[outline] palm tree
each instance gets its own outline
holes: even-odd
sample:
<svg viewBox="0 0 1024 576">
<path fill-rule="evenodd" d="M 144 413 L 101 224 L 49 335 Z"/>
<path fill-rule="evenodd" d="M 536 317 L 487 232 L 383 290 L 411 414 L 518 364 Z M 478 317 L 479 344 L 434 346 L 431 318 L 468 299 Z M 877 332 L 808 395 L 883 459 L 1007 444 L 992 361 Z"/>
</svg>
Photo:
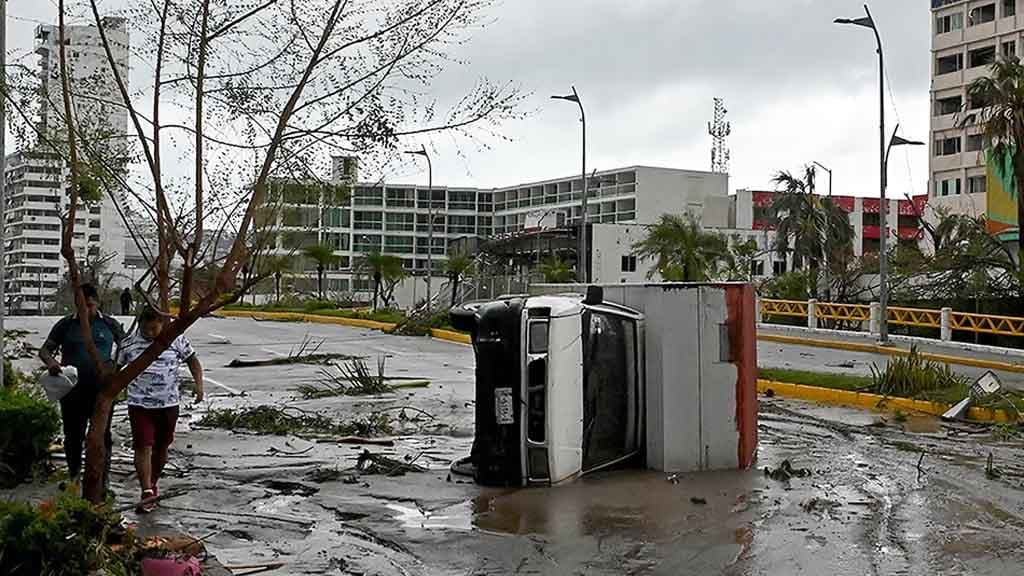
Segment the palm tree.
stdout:
<svg viewBox="0 0 1024 576">
<path fill-rule="evenodd" d="M 968 100 L 973 103 L 984 103 L 985 107 L 966 116 L 960 123 L 965 124 L 976 122 L 983 126 L 987 160 L 995 169 L 1010 197 L 1017 199 L 1018 259 L 1019 274 L 1024 284 L 1024 235 L 1021 231 L 1024 226 L 1024 139 L 1024 64 L 1015 56 L 1005 56 L 998 59 L 992 64 L 990 76 L 976 79 L 967 87 Z"/>
<path fill-rule="evenodd" d="M 324 298 L 323 280 L 326 267 L 339 259 L 335 254 L 335 250 L 333 246 L 329 244 L 316 244 L 303 248 L 304 255 L 317 263 L 317 274 L 318 298 L 322 301 Z"/>
<path fill-rule="evenodd" d="M 555 256 L 550 256 L 541 263 L 540 270 L 544 277 L 546 283 L 560 284 L 561 283 L 569 283 L 573 281 L 575 277 L 575 273 L 569 263 Z"/>
<path fill-rule="evenodd" d="M 373 308 L 377 309 L 381 293 L 382 284 L 386 281 L 392 282 L 392 287 L 406 275 L 402 265 L 402 261 L 398 256 L 384 255 L 378 252 L 372 252 L 362 256 L 355 266 L 357 271 L 372 278 L 374 283 Z M 390 298 L 385 298 L 385 305 Z"/>
<path fill-rule="evenodd" d="M 704 281 L 716 274 L 720 263 L 726 262 L 729 257 L 728 243 L 722 236 L 704 231 L 692 215 L 663 214 L 659 222 L 649 227 L 645 239 L 633 245 L 633 252 L 641 259 L 656 258 L 656 267 L 648 273 L 648 277 L 653 277 L 657 272 L 665 281 L 680 282 L 695 282 Z"/>
<path fill-rule="evenodd" d="M 267 274 L 272 275 L 274 279 L 275 295 L 275 303 L 280 303 L 281 282 L 283 274 L 291 269 L 291 259 L 285 255 L 269 255 L 262 260 L 263 274 Z"/>
<path fill-rule="evenodd" d="M 473 266 L 473 261 L 465 255 L 459 255 L 451 258 L 445 263 L 445 268 L 451 287 L 451 297 L 450 308 L 454 308 L 457 302 L 459 285 L 463 277 L 470 272 Z"/>
<path fill-rule="evenodd" d="M 776 250 L 783 254 L 792 253 L 793 270 L 801 270 L 806 262 L 814 287 L 818 282 L 818 272 L 823 263 L 827 266 L 831 261 L 848 261 L 847 255 L 852 252 L 854 231 L 847 215 L 832 199 L 815 194 L 815 172 L 813 166 L 807 166 L 802 179 L 786 171 L 779 171 L 772 180 L 780 192 L 775 194 L 772 207 L 776 222 Z"/>
</svg>

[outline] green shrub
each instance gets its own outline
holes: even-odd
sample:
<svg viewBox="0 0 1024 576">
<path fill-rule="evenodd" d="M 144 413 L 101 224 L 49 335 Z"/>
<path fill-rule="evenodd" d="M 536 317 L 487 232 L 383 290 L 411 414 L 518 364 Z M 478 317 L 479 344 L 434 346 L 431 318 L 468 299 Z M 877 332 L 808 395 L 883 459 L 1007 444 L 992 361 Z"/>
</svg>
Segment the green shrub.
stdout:
<svg viewBox="0 0 1024 576">
<path fill-rule="evenodd" d="M 37 466 L 47 460 L 49 446 L 60 427 L 60 418 L 56 409 L 42 397 L 18 388 L 5 388 L 0 391 L 0 472 L 0 486 L 11 486 L 32 475 Z"/>
<path fill-rule="evenodd" d="M 952 371 L 948 365 L 924 359 L 913 346 L 907 356 L 890 358 L 885 369 L 880 370 L 872 364 L 872 392 L 883 395 L 913 398 L 927 397 L 931 393 L 951 389 L 966 390 L 970 382 L 967 378 Z"/>
<path fill-rule="evenodd" d="M 10 360 L 4 359 L 4 367 L 3 386 L 6 388 L 11 388 L 17 386 L 21 383 L 22 377 L 13 367 Z"/>
<path fill-rule="evenodd" d="M 139 569 L 139 548 L 133 534 L 119 529 L 121 517 L 105 508 L 95 507 L 79 497 L 63 492 L 56 500 L 45 502 L 36 508 L 22 503 L 0 501 L 0 574 L 7 576 L 33 576 L 43 574 L 55 576 L 77 576 L 101 569 L 111 576 L 137 574 Z M 112 549 L 111 544 L 120 544 Z"/>
<path fill-rule="evenodd" d="M 337 309 L 337 304 L 331 301 L 314 299 L 307 301 L 303 304 L 303 309 L 308 312 L 326 309 Z"/>
</svg>

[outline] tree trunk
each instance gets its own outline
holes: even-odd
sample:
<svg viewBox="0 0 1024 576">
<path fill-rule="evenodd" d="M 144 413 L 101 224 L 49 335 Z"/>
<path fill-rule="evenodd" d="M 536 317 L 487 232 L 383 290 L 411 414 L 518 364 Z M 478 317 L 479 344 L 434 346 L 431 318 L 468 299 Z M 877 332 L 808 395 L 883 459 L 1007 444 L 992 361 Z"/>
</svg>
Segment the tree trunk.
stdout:
<svg viewBox="0 0 1024 576">
<path fill-rule="evenodd" d="M 318 264 L 317 268 L 318 278 L 318 296 L 320 300 L 324 299 L 323 281 L 324 267 L 322 264 Z"/>
<path fill-rule="evenodd" d="M 280 295 L 281 273 L 276 271 L 275 276 L 275 303 L 278 304 L 280 303 Z"/>
<path fill-rule="evenodd" d="M 455 308 L 458 293 L 459 281 L 459 275 L 452 276 L 452 286 L 451 301 L 450 308 Z"/>
<path fill-rule="evenodd" d="M 373 306 L 373 310 L 376 311 L 378 304 L 378 299 L 380 294 L 381 280 L 382 279 L 381 274 L 375 273 L 373 277 L 374 281 Z"/>
</svg>

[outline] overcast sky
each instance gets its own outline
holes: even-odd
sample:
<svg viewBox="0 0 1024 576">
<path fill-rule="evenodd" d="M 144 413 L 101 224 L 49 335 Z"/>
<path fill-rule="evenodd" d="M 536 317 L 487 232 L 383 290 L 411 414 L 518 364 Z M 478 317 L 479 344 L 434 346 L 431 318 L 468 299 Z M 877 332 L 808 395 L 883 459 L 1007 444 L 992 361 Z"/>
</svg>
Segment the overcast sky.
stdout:
<svg viewBox="0 0 1024 576">
<path fill-rule="evenodd" d="M 768 189 L 775 170 L 796 170 L 815 159 L 833 169 L 836 194 L 876 195 L 878 191 L 878 111 L 877 58 L 870 30 L 831 24 L 834 17 L 857 17 L 863 13 L 861 0 L 503 0 L 491 9 L 492 23 L 476 33 L 458 54 L 469 63 L 448 69 L 434 86 L 440 96 L 465 91 L 478 77 L 513 81 L 531 94 L 523 107 L 531 113 L 526 119 L 505 125 L 501 133 L 512 140 L 490 139 L 487 147 L 446 137 L 434 140 L 434 182 L 439 184 L 490 187 L 572 175 L 579 171 L 580 131 L 575 105 L 548 99 L 576 85 L 586 106 L 588 125 L 588 171 L 638 164 L 709 170 L 711 139 L 707 132 L 715 96 L 724 97 L 732 126 L 730 191 L 740 188 Z M 885 107 L 889 132 L 899 120 L 904 137 L 928 141 L 930 21 L 928 3 L 923 0 L 875 1 L 873 11 L 885 44 L 888 72 Z M 8 0 L 8 51 L 13 57 L 31 51 L 34 22 L 55 20 L 55 3 L 50 0 Z M 919 194 L 927 192 L 927 146 L 895 150 L 890 161 L 890 195 Z M 397 169 L 397 180 L 425 183 L 427 174 L 412 166 Z M 819 190 L 825 190 L 826 175 L 822 173 Z M 125 2 L 107 0 L 108 7 Z"/>
</svg>

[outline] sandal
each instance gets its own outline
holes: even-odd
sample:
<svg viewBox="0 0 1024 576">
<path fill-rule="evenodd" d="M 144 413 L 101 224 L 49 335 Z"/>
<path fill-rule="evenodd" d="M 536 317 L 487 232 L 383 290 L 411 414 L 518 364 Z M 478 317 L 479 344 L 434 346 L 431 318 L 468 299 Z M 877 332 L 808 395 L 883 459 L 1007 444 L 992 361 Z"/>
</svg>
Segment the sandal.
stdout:
<svg viewBox="0 0 1024 576">
<path fill-rule="evenodd" d="M 147 490 L 143 490 L 139 503 L 136 505 L 135 512 L 139 514 L 146 514 L 152 512 L 155 508 L 157 495 L 153 489 L 149 489 Z"/>
</svg>

